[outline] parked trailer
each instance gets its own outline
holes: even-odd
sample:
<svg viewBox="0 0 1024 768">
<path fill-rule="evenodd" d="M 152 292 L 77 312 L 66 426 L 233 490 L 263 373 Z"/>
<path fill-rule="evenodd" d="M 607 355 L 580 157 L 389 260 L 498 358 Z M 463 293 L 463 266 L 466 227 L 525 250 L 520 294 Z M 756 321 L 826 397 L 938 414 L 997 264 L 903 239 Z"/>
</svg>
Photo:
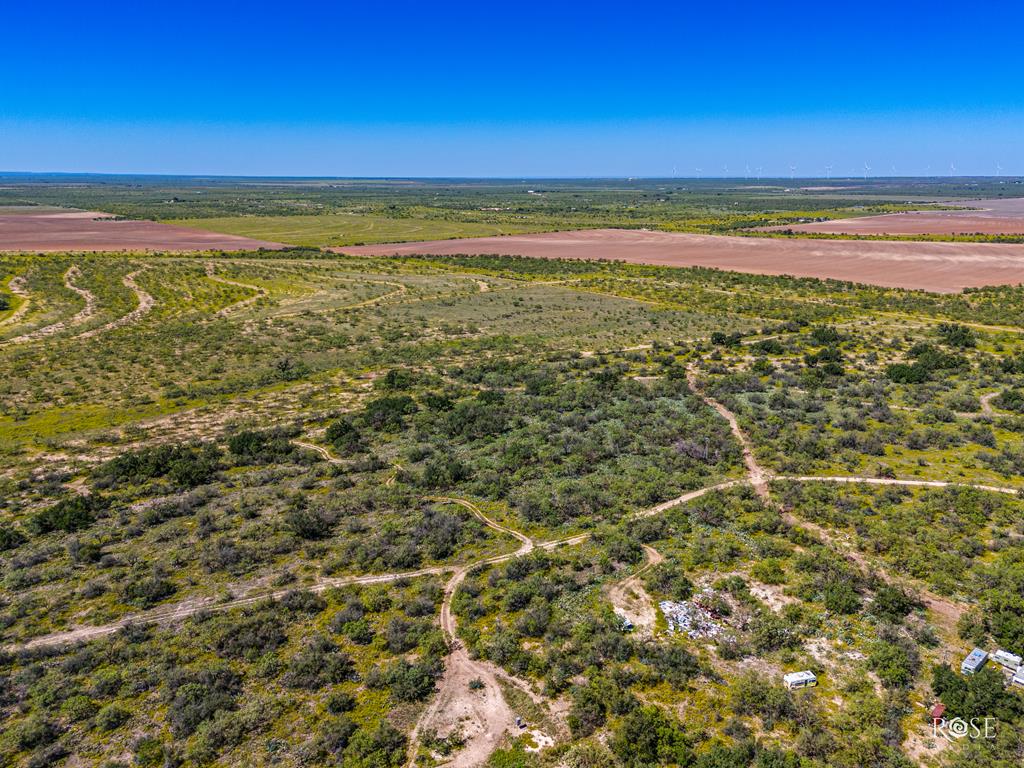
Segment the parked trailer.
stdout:
<svg viewBox="0 0 1024 768">
<path fill-rule="evenodd" d="M 787 688 L 791 690 L 807 687 L 812 687 L 817 685 L 817 677 L 810 671 L 801 671 L 783 675 L 783 680 Z"/>
<path fill-rule="evenodd" d="M 1002 649 L 999 649 L 992 654 L 991 659 L 1007 669 L 1015 671 L 1021 667 L 1022 661 L 1021 656 L 1009 652 Z"/>
<path fill-rule="evenodd" d="M 989 658 L 989 654 L 985 651 L 975 647 L 961 663 L 961 674 L 970 675 L 974 674 L 982 669 Z"/>
</svg>

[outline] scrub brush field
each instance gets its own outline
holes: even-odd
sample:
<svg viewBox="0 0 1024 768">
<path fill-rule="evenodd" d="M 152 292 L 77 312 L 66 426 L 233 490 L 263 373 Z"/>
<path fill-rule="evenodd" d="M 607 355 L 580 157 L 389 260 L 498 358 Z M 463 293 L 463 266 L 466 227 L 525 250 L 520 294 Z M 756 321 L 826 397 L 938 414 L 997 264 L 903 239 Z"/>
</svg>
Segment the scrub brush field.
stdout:
<svg viewBox="0 0 1024 768">
<path fill-rule="evenodd" d="M 991 662 L 978 676 L 961 677 L 958 662 L 974 646 L 1020 652 L 1023 646 L 1024 324 L 1018 287 L 940 295 L 831 282 L 613 263 L 494 257 L 359 258 L 298 249 L 201 257 L 76 254 L 1 258 L 0 405 L 3 688 L 0 754 L 11 765 L 702 766 L 1012 765 L 1020 760 L 1023 699 Z M 934 732 L 926 713 L 940 699 L 953 717 L 993 717 L 994 739 L 956 741 Z M 818 685 L 790 692 L 784 674 L 811 671 Z"/>
</svg>

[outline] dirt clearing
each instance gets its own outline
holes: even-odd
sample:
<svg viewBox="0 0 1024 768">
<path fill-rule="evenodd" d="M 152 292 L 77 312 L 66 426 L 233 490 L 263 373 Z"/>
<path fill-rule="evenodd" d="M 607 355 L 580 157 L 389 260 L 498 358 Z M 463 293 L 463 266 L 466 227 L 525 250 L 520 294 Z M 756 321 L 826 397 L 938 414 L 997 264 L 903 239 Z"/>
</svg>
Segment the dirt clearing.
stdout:
<svg viewBox="0 0 1024 768">
<path fill-rule="evenodd" d="M 115 221 L 109 214 L 87 211 L 54 210 L 28 211 L 21 207 L 15 211 L 0 210 L 0 251 L 31 252 L 88 251 L 168 251 L 181 252 L 223 250 L 279 249 L 285 247 L 278 243 L 146 221 Z"/>
<path fill-rule="evenodd" d="M 439 255 L 492 254 L 571 259 L 601 259 L 677 267 L 700 266 L 750 273 L 838 279 L 889 287 L 911 288 L 954 293 L 964 288 L 1000 284 L 1017 284 L 1024 281 L 1024 246 L 980 243 L 855 241 L 718 236 L 635 230 L 600 229 L 580 231 L 343 248 L 343 252 L 360 255 Z"/>
</svg>

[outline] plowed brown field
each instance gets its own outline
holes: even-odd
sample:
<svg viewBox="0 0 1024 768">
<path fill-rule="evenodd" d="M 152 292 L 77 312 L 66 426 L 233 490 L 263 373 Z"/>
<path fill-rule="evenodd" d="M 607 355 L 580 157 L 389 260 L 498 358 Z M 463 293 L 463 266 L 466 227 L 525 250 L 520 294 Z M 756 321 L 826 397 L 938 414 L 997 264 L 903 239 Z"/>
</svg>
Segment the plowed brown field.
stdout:
<svg viewBox="0 0 1024 768">
<path fill-rule="evenodd" d="M 171 251 L 176 252 L 267 248 L 274 249 L 284 247 L 278 243 L 146 221 L 115 221 L 108 214 L 86 211 L 46 210 L 33 211 L 24 209 L 6 212 L 0 209 L 0 251 L 39 252 L 74 251 Z"/>
<path fill-rule="evenodd" d="M 940 292 L 954 292 L 966 287 L 1024 283 L 1024 245 L 930 242 L 857 241 L 714 236 L 651 231 L 605 229 L 397 244 L 348 247 L 336 250 L 352 254 L 375 255 L 426 255 L 491 254 L 573 259 L 601 259 L 680 267 L 701 266 L 751 273 L 839 279 L 890 287 L 914 288 Z"/>
<path fill-rule="evenodd" d="M 786 229 L 803 232 L 857 234 L 886 234 L 903 235 L 932 234 L 952 235 L 957 234 L 1024 234 L 1024 198 L 966 201 L 961 204 L 978 210 L 948 211 L 918 211 L 769 228 L 777 230 Z"/>
</svg>

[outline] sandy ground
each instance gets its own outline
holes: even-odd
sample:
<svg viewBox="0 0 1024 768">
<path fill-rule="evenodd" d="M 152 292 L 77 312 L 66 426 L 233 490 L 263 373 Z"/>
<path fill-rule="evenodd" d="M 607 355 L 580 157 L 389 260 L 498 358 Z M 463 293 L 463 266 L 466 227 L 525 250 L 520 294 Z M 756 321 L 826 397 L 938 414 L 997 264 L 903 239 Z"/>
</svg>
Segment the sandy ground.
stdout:
<svg viewBox="0 0 1024 768">
<path fill-rule="evenodd" d="M 999 284 L 1017 284 L 1024 281 L 1024 245 L 968 243 L 817 240 L 718 236 L 636 230 L 601 229 L 578 231 L 342 248 L 342 252 L 361 255 L 460 254 L 493 254 L 572 259 L 603 259 L 677 267 L 700 266 L 750 273 L 839 279 L 890 287 L 914 288 L 940 292 L 956 292 L 963 288 Z"/>
<path fill-rule="evenodd" d="M 917 211 L 769 228 L 777 230 L 788 229 L 805 232 L 857 234 L 904 234 L 908 235 L 925 234 L 1024 234 L 1024 198 L 967 201 L 955 203 L 980 210 L 946 211 Z"/>
<path fill-rule="evenodd" d="M 286 246 L 271 242 L 146 221 L 113 221 L 108 214 L 86 211 L 57 211 L 49 210 L 34 212 L 19 209 L 15 212 L 6 212 L 0 208 L 0 251 L 39 252 L 72 251 L 183 251 L 244 250 L 261 248 L 278 249 Z"/>
</svg>

